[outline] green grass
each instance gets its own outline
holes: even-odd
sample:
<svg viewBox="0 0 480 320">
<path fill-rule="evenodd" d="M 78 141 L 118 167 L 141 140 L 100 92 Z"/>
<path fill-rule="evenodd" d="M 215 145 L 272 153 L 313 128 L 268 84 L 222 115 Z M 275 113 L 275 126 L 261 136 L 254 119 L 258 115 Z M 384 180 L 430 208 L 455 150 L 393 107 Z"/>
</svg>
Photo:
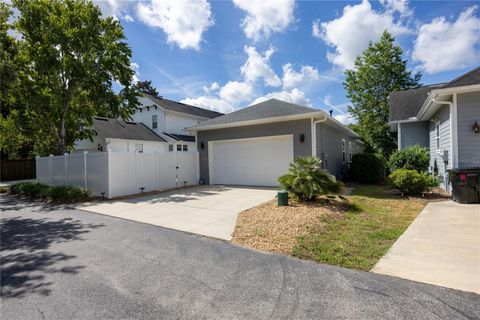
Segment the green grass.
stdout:
<svg viewBox="0 0 480 320">
<path fill-rule="evenodd" d="M 305 236 L 300 237 L 293 251 L 293 255 L 305 259 L 309 259 L 323 263 L 365 270 L 370 270 L 375 264 L 388 250 L 391 246 L 406 229 L 427 203 L 423 200 L 412 199 L 408 200 L 386 194 L 384 188 L 380 186 L 360 186 L 355 189 L 352 195 L 347 197 L 351 203 L 351 208 L 344 211 L 337 212 L 325 216 L 317 227 L 313 228 L 312 232 Z"/>
<path fill-rule="evenodd" d="M 35 182 L 21 182 L 23 183 L 18 183 L 11 186 L 9 192 L 12 194 L 23 196 L 35 199 L 48 200 L 55 202 L 68 203 L 82 201 L 89 199 L 88 193 L 83 189 L 78 187 L 66 186 L 51 186 Z"/>
</svg>

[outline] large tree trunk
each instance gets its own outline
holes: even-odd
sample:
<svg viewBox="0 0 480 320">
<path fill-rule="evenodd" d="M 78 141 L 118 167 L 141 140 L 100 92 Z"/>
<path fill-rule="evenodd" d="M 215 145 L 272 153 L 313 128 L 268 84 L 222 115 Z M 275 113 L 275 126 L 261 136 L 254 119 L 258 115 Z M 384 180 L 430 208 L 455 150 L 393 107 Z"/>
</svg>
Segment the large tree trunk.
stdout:
<svg viewBox="0 0 480 320">
<path fill-rule="evenodd" d="M 68 108 L 69 106 L 67 97 L 65 97 L 63 101 L 63 109 L 60 126 L 59 135 L 58 149 L 57 150 L 59 155 L 63 154 L 67 151 L 66 146 L 66 137 L 65 120 L 67 116 Z"/>
</svg>

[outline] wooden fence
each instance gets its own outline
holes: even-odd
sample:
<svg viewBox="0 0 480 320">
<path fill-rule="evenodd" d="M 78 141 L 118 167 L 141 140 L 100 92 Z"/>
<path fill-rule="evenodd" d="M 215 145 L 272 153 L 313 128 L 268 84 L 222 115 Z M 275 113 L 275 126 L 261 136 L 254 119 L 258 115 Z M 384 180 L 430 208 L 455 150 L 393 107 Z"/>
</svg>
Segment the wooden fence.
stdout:
<svg viewBox="0 0 480 320">
<path fill-rule="evenodd" d="M 13 160 L 5 160 L 1 159 L 0 162 L 0 180 L 3 181 L 19 180 L 28 179 L 35 179 L 36 175 L 36 164 L 35 159 Z"/>
</svg>

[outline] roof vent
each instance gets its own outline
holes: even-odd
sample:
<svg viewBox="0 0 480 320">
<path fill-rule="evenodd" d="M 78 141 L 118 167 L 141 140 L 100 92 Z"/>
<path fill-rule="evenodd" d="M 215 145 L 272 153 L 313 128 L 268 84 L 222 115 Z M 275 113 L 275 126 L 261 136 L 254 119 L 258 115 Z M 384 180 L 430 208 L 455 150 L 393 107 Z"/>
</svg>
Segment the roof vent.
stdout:
<svg viewBox="0 0 480 320">
<path fill-rule="evenodd" d="M 329 110 L 329 114 L 332 118 L 333 114 L 333 110 Z"/>
<path fill-rule="evenodd" d="M 185 105 L 185 104 L 180 102 L 176 102 L 176 103 L 181 105 Z"/>
</svg>

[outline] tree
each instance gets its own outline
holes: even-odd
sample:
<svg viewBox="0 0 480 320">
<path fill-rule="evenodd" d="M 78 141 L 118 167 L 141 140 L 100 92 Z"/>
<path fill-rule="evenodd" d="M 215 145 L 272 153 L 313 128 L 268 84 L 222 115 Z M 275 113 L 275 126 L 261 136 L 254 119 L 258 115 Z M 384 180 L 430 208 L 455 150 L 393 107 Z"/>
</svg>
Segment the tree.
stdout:
<svg viewBox="0 0 480 320">
<path fill-rule="evenodd" d="M 353 70 L 346 70 L 344 86 L 347 92 L 347 96 L 353 104 L 349 108 L 349 113 L 357 120 L 356 129 L 368 145 L 372 147 L 375 152 L 382 155 L 386 159 L 396 148 L 396 138 L 389 133 L 388 127 L 389 115 L 388 97 L 390 92 L 419 86 L 421 74 L 417 73 L 413 77 L 411 72 L 407 70 L 407 61 L 402 59 L 403 50 L 394 44 L 395 40 L 386 30 L 377 43 L 369 43 L 368 47 L 355 61 L 355 66 Z"/>
<path fill-rule="evenodd" d="M 152 86 L 151 81 L 144 80 L 146 81 L 137 81 L 136 86 L 139 90 L 141 92 L 151 95 L 155 97 L 159 97 L 159 94 L 155 87 Z"/>
<path fill-rule="evenodd" d="M 90 2 L 71 0 L 14 0 L 12 5 L 19 10 L 19 18 L 14 24 L 16 31 L 22 36 L 18 44 L 18 71 L 20 80 L 17 92 L 19 104 L 25 106 L 20 112 L 30 126 L 36 154 L 54 153 L 61 154 L 72 148 L 74 140 L 92 137 L 92 117 L 97 114 L 128 119 L 138 105 L 138 91 L 132 83 L 133 71 L 130 67 L 131 51 L 125 40 L 124 32 L 119 22 L 111 17 L 102 18 L 100 9 Z M 114 85 L 119 85 L 120 89 L 115 92 Z"/>
</svg>

